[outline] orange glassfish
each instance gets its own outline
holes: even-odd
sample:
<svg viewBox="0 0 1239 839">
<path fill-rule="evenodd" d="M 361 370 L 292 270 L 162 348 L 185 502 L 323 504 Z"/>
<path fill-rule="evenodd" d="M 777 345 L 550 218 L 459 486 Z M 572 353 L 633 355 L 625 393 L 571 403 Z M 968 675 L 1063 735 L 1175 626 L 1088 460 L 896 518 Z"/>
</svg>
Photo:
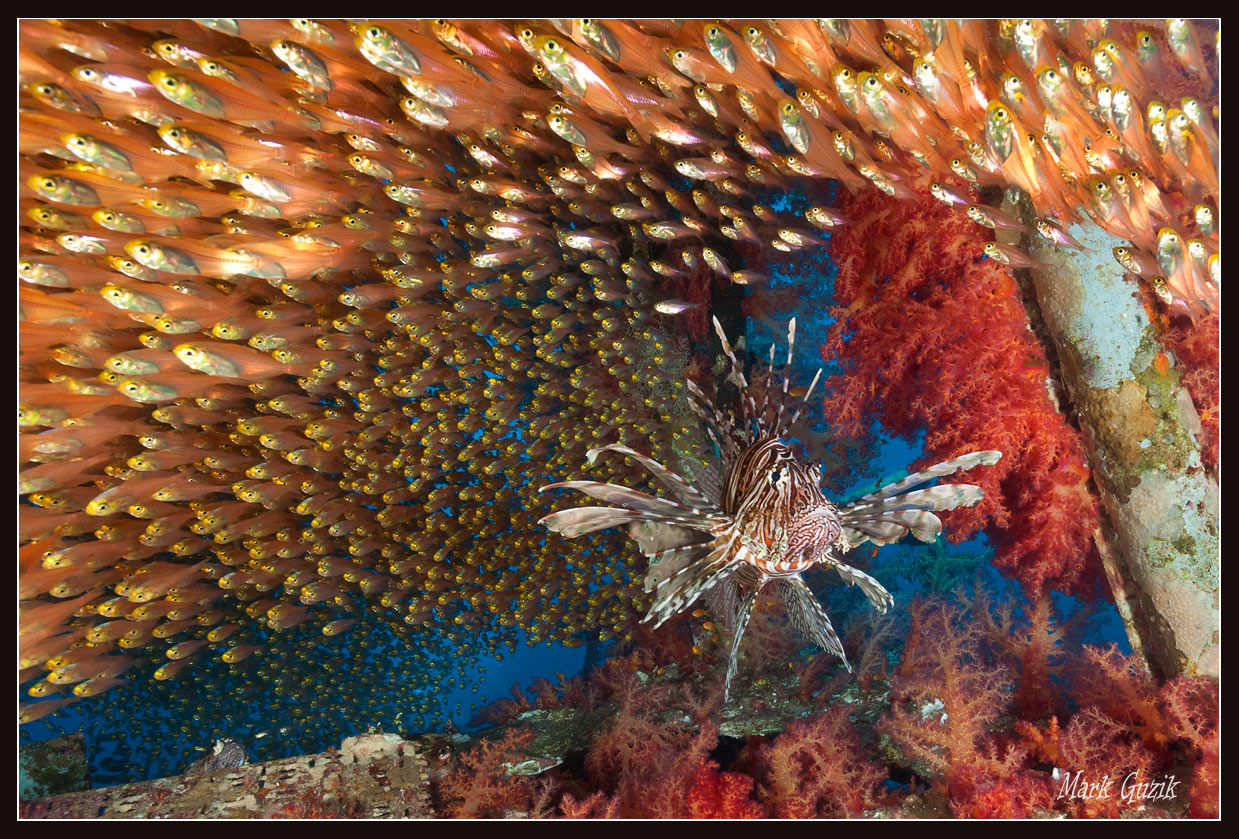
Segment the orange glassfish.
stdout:
<svg viewBox="0 0 1239 839">
<path fill-rule="evenodd" d="M 280 107 L 269 97 L 257 95 L 240 86 L 218 78 L 213 78 L 195 70 L 161 68 L 152 70 L 147 75 L 151 87 L 164 98 L 188 110 L 210 117 L 251 126 L 267 132 L 274 131 L 277 126 L 298 130 L 315 127 L 311 119 L 290 104 Z"/>
</svg>

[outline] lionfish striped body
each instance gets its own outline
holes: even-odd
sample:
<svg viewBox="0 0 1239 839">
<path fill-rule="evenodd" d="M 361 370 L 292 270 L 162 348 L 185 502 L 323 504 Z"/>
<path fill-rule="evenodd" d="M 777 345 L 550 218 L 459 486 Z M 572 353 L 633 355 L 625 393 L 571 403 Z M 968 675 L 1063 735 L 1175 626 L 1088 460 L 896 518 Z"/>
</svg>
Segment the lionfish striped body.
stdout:
<svg viewBox="0 0 1239 839">
<path fill-rule="evenodd" d="M 644 465 L 677 500 L 653 496 L 613 484 L 589 481 L 556 482 L 541 489 L 570 488 L 619 507 L 583 507 L 556 512 L 541 520 L 550 530 L 572 537 L 626 523 L 650 563 L 644 586 L 655 597 L 644 619 L 660 625 L 704 595 L 717 621 L 733 632 L 724 694 L 726 698 L 737 666 L 739 644 L 760 591 L 771 582 L 778 587 L 793 625 L 813 642 L 837 656 L 851 669 L 835 629 L 800 574 L 818 564 L 836 569 L 845 582 L 859 586 L 876 609 L 884 613 L 894 599 L 875 578 L 842 562 L 840 557 L 867 540 L 879 545 L 897 541 L 909 532 L 920 541 L 935 542 L 942 525 L 933 512 L 974 505 L 983 497 L 979 486 L 944 485 L 904 492 L 941 477 L 999 461 L 1000 451 L 980 451 L 949 460 L 886 485 L 841 509 L 822 495 L 819 468 L 802 462 L 782 438 L 800 418 L 800 408 L 787 417 L 788 379 L 783 375 L 780 390 L 775 387 L 773 346 L 763 382 L 751 387 L 717 319 L 713 322 L 732 367 L 728 379 L 740 389 L 739 411 L 724 415 L 692 381 L 687 382 L 695 411 L 701 416 L 722 458 L 723 476 L 709 469 L 699 476 L 700 490 L 655 461 L 621 445 L 602 446 L 586 453 L 591 465 L 604 450 L 622 453 Z M 789 324 L 787 370 L 791 365 L 796 326 L 794 318 Z M 820 369 L 801 402 L 806 404 L 821 375 Z"/>
</svg>

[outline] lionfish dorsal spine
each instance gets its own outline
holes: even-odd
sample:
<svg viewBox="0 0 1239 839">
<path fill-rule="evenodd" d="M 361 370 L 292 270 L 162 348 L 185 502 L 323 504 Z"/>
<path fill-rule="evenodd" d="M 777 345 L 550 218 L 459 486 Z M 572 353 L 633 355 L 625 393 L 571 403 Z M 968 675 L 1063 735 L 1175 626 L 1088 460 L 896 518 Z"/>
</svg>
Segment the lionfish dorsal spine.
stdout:
<svg viewBox="0 0 1239 839">
<path fill-rule="evenodd" d="M 803 407 L 807 405 L 808 401 L 820 378 L 823 372 L 823 368 L 818 368 L 816 373 L 801 401 L 800 405 L 795 412 L 789 422 L 789 429 L 795 426 L 801 415 Z"/>
</svg>

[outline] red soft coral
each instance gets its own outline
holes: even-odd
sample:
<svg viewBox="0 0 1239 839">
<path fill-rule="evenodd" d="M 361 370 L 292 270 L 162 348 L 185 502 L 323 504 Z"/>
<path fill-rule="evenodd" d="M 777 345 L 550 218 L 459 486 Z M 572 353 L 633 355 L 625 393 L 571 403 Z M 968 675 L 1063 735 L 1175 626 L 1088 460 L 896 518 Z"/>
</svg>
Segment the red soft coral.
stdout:
<svg viewBox="0 0 1239 839">
<path fill-rule="evenodd" d="M 1202 429 L 1203 462 L 1209 470 L 1217 471 L 1220 443 L 1220 420 L 1219 317 L 1214 313 L 1195 323 L 1189 323 L 1171 330 L 1165 337 L 1181 364 L 1183 386 L 1187 389 L 1199 413 Z"/>
<path fill-rule="evenodd" d="M 856 817 L 878 804 L 878 788 L 887 775 L 886 770 L 868 760 L 862 748 L 856 725 L 850 718 L 846 706 L 837 706 L 818 716 L 794 721 L 772 742 L 758 747 L 758 758 L 765 780 L 759 795 L 771 810 L 773 816 L 783 818 L 825 818 Z"/>
<path fill-rule="evenodd" d="M 763 808 L 749 797 L 753 789 L 753 779 L 744 773 L 720 772 L 712 761 L 707 761 L 699 765 L 685 797 L 685 805 L 689 818 L 729 819 L 742 818 L 762 818 L 765 814 Z"/>
<path fill-rule="evenodd" d="M 460 756 L 459 763 L 439 784 L 439 795 L 447 815 L 454 818 L 501 818 L 511 811 L 529 812 L 533 802 L 535 790 L 533 781 L 527 776 L 508 776 L 508 767 L 525 759 L 525 751 L 534 738 L 533 732 L 513 728 L 501 740 L 485 740 Z"/>
<path fill-rule="evenodd" d="M 598 804 L 606 812 L 627 818 L 755 818 L 764 815 L 764 809 L 749 797 L 753 779 L 740 773 L 724 772 L 708 756 L 719 740 L 717 729 L 706 720 L 722 696 L 712 697 L 679 697 L 681 703 L 697 707 L 701 728 L 694 733 L 687 724 L 659 719 L 662 710 L 673 703 L 673 688 L 666 685 L 627 685 L 620 695 L 621 707 L 612 724 L 597 735 L 585 759 L 586 776 L 591 786 L 610 796 Z M 587 802 L 572 802 L 579 807 Z"/>
<path fill-rule="evenodd" d="M 1220 772 L 1219 699 L 1218 684 L 1207 677 L 1189 677 L 1183 676 L 1167 682 L 1159 690 L 1159 699 L 1171 736 L 1189 752 L 1188 759 L 1194 762 L 1192 782 L 1188 791 L 1190 802 L 1189 813 L 1196 818 L 1216 818 L 1220 813 Z"/>
<path fill-rule="evenodd" d="M 843 373 L 826 381 L 825 414 L 841 434 L 865 436 L 874 420 L 888 433 L 910 437 L 925 430 L 925 456 L 911 470 L 976 450 L 997 449 L 1004 453 L 998 465 L 970 472 L 967 477 L 985 490 L 985 499 L 974 508 L 956 510 L 942 517 L 954 542 L 984 527 L 996 549 L 994 564 L 1020 581 L 1034 601 L 1046 586 L 1068 594 L 1092 596 L 1102 589 L 1103 574 L 1093 538 L 1100 519 L 1080 432 L 1067 423 L 1047 391 L 1048 362 L 1043 348 L 1030 331 L 1015 282 L 1004 264 L 980 259 L 987 231 L 931 198 L 901 203 L 870 189 L 846 201 L 843 209 L 854 222 L 834 235 L 830 252 L 838 268 L 834 289 L 834 323 L 822 354 L 839 360 Z"/>
</svg>

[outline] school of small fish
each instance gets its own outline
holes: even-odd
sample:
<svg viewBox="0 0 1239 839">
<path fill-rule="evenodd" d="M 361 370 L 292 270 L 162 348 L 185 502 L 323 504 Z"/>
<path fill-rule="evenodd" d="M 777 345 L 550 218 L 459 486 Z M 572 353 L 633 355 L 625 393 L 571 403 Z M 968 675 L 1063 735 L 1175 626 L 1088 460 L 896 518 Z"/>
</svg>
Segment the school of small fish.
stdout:
<svg viewBox="0 0 1239 839">
<path fill-rule="evenodd" d="M 1196 318 L 1220 306 L 1217 23 L 1204 21 L 918 20 L 125 20 L 19 20 L 20 664 L 31 719 L 120 684 L 141 655 L 160 657 L 155 679 L 172 679 L 209 655 L 237 665 L 261 649 L 252 629 L 284 631 L 313 620 L 328 638 L 346 633 L 365 603 L 468 644 L 495 647 L 519 627 L 532 642 L 624 635 L 645 603 L 619 536 L 599 534 L 572 552 L 536 527 L 550 505 L 536 490 L 543 479 L 581 480 L 586 450 L 615 442 L 688 457 L 705 445 L 668 364 L 689 354 L 677 324 L 708 309 L 712 284 L 766 285 L 742 254 L 817 249 L 846 217 L 823 205 L 795 217 L 774 199 L 824 179 L 910 198 L 922 188 L 984 227 L 1029 232 L 1025 225 L 975 197 L 987 186 L 1020 188 L 1038 213 L 1034 235 L 1074 248 L 1069 226 L 1088 219 L 1129 242 L 1114 254 L 1173 310 Z M 983 255 L 1020 268 L 1033 263 L 1020 248 L 990 242 Z M 632 465 L 609 463 L 607 477 L 642 480 Z M 598 556 L 615 571 L 599 580 Z"/>
</svg>

